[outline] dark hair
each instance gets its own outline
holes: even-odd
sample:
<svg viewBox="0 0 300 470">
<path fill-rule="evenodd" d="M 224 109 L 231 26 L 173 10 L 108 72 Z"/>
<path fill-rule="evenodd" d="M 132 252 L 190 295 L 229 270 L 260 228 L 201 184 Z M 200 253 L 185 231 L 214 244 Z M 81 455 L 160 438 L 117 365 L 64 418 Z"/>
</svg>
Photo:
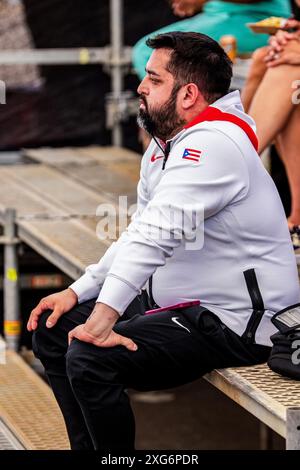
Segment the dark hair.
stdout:
<svg viewBox="0 0 300 470">
<path fill-rule="evenodd" d="M 182 85 L 189 83 L 195 83 L 208 103 L 211 103 L 228 93 L 232 76 L 232 63 L 223 49 L 216 41 L 204 34 L 192 32 L 168 32 L 170 33 L 160 34 L 147 40 L 147 45 L 153 49 L 167 48 L 172 50 L 171 57 L 167 66 L 167 70 L 173 75 L 177 84 Z"/>
</svg>

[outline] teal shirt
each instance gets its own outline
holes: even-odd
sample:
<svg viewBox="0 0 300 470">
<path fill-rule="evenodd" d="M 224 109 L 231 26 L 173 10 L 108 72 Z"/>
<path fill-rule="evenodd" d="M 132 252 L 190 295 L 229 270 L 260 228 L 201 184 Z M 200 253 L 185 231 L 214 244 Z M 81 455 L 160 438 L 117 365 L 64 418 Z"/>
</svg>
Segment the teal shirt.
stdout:
<svg viewBox="0 0 300 470">
<path fill-rule="evenodd" d="M 141 79 L 145 74 L 145 67 L 152 51 L 145 44 L 146 39 L 157 34 L 173 31 L 192 31 L 206 34 L 219 42 L 221 36 L 229 34 L 236 36 L 239 54 L 251 53 L 256 49 L 267 44 L 269 36 L 267 35 L 254 33 L 245 25 L 250 22 L 256 22 L 270 16 L 290 17 L 291 13 L 290 3 L 289 0 L 272 0 L 251 4 L 241 4 L 224 2 L 220 0 L 211 0 L 204 5 L 203 11 L 193 17 L 182 20 L 162 28 L 141 39 L 133 48 L 133 64 L 136 71 Z"/>
</svg>

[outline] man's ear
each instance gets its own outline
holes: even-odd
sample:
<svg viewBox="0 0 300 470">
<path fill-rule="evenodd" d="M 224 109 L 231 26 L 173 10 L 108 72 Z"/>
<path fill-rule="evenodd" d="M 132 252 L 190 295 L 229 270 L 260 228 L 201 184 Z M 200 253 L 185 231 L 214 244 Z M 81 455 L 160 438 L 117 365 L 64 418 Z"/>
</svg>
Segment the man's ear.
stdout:
<svg viewBox="0 0 300 470">
<path fill-rule="evenodd" d="M 193 106 L 196 102 L 201 94 L 197 85 L 193 83 L 190 83 L 182 87 L 181 92 L 181 103 L 182 109 L 187 110 Z"/>
</svg>

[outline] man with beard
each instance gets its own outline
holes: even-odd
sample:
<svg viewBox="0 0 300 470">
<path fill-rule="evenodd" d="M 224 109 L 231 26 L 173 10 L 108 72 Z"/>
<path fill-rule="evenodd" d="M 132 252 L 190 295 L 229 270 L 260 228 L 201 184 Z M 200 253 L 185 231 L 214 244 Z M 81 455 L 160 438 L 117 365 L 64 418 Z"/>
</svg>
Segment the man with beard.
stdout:
<svg viewBox="0 0 300 470">
<path fill-rule="evenodd" d="M 156 390 L 178 386 L 192 381 L 215 368 L 250 365 L 266 361 L 270 351 L 270 336 L 275 330 L 270 320 L 275 312 L 300 300 L 296 265 L 283 209 L 274 184 L 262 165 L 257 154 L 257 141 L 253 120 L 244 113 L 238 92 L 228 93 L 232 73 L 230 61 L 221 47 L 212 39 L 202 34 L 173 32 L 157 36 L 148 42 L 153 51 L 146 68 L 146 75 L 138 89 L 141 98 L 139 121 L 153 138 L 142 160 L 137 210 L 128 228 L 97 263 L 88 267 L 84 275 L 64 291 L 44 298 L 31 313 L 27 328 L 34 331 L 33 349 L 42 362 L 65 419 L 72 449 L 130 450 L 134 448 L 135 423 L 126 389 Z"/>
</svg>

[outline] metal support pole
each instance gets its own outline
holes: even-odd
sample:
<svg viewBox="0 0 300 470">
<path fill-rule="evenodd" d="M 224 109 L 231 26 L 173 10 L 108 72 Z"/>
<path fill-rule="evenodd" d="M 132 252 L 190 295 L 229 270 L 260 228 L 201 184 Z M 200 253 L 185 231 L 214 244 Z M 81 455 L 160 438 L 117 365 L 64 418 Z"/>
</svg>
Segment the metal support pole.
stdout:
<svg viewBox="0 0 300 470">
<path fill-rule="evenodd" d="M 21 331 L 20 310 L 20 303 L 18 277 L 18 270 L 16 236 L 16 226 L 15 221 L 16 217 L 16 213 L 15 209 L 6 209 L 4 216 L 4 236 L 6 240 L 4 247 L 4 332 L 7 345 L 9 349 L 17 350 L 18 348 Z"/>
<path fill-rule="evenodd" d="M 292 407 L 287 409 L 287 417 L 286 448 L 288 450 L 300 450 L 300 408 Z"/>
<path fill-rule="evenodd" d="M 123 15 L 123 5 L 122 0 L 110 0 L 110 15 L 111 37 L 111 43 L 112 59 L 113 63 L 112 68 L 112 91 L 115 102 L 120 99 L 123 86 L 123 71 L 121 61 L 123 42 L 123 29 L 122 25 Z M 114 146 L 122 146 L 122 130 L 120 122 L 116 121 L 114 124 L 112 134 L 112 141 Z"/>
</svg>

